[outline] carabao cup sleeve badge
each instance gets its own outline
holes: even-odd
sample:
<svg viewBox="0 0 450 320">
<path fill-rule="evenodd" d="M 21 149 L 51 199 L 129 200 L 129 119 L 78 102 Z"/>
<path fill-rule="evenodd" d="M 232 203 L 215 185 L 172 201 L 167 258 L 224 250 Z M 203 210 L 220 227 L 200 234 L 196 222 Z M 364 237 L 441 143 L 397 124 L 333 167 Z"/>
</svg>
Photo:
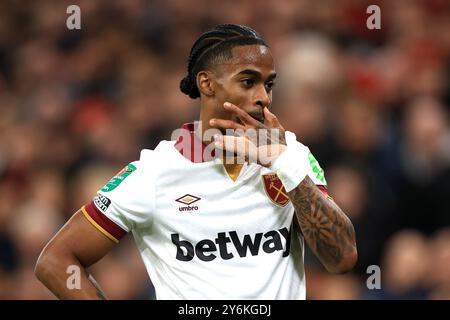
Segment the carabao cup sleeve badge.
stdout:
<svg viewBox="0 0 450 320">
<path fill-rule="evenodd" d="M 101 190 L 101 191 L 105 192 L 109 192 L 113 190 L 119 186 L 132 172 L 136 170 L 136 167 L 132 164 L 128 164 L 128 165 L 118 172 Z"/>
<path fill-rule="evenodd" d="M 272 202 L 279 206 L 283 207 L 286 206 L 289 201 L 289 198 L 287 192 L 284 187 L 281 181 L 276 174 L 266 174 L 262 175 L 265 192 Z"/>
</svg>

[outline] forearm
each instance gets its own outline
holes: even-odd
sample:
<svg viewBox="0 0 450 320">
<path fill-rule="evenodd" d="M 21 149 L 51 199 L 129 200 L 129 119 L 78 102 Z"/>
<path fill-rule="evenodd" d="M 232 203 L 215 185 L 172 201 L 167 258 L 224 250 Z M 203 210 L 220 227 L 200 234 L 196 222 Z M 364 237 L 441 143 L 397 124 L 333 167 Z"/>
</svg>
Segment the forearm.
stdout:
<svg viewBox="0 0 450 320">
<path fill-rule="evenodd" d="M 36 265 L 35 272 L 38 279 L 59 299 L 106 299 L 106 297 L 101 289 L 92 277 L 88 273 L 75 256 L 68 254 L 62 254 L 46 253 L 44 252 L 39 259 Z M 79 287 L 74 287 L 70 277 L 79 277 Z M 72 273 L 67 270 L 79 270 L 79 273 Z M 68 269 L 71 265 L 73 267 Z"/>
<path fill-rule="evenodd" d="M 295 219 L 304 237 L 306 242 L 328 271 L 335 273 L 341 273 L 349 271 L 356 264 L 357 255 L 355 233 L 352 223 L 335 202 L 328 198 L 322 193 L 307 175 L 300 184 L 288 193 L 290 199 L 295 209 Z"/>
</svg>

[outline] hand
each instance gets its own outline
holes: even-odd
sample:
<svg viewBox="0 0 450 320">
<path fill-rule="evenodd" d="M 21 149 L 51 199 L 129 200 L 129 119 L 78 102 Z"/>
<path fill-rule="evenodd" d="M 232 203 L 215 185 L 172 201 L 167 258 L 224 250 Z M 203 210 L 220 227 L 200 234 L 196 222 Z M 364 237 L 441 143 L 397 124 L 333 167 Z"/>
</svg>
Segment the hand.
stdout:
<svg viewBox="0 0 450 320">
<path fill-rule="evenodd" d="M 245 158 L 249 162 L 254 162 L 269 168 L 272 164 L 286 148 L 285 135 L 285 131 L 279 122 L 276 116 L 269 111 L 266 106 L 263 110 L 265 120 L 265 124 L 253 118 L 247 112 L 232 104 L 226 101 L 224 108 L 237 116 L 240 123 L 231 120 L 217 119 L 211 119 L 210 124 L 212 127 L 226 129 L 226 135 L 214 135 L 215 146 L 220 149 Z"/>
</svg>

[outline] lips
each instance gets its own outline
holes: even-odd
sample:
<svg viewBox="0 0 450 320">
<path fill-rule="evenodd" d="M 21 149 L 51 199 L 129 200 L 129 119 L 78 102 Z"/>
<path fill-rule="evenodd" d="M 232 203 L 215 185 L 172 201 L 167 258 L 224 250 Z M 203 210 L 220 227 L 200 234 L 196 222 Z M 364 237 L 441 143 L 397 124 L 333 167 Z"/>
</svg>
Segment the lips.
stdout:
<svg viewBox="0 0 450 320">
<path fill-rule="evenodd" d="M 264 123 L 265 118 L 261 115 L 262 116 L 251 114 L 249 114 L 251 117 L 252 118 L 259 122 Z M 243 125 L 245 125 L 238 117 L 236 121 L 240 124 Z"/>
<path fill-rule="evenodd" d="M 262 123 L 264 123 L 265 118 L 264 117 L 262 114 L 258 113 L 259 114 L 250 114 L 251 117 L 256 120 Z"/>
<path fill-rule="evenodd" d="M 250 116 L 252 118 L 259 122 L 264 123 L 265 119 L 264 114 L 261 112 L 260 111 L 250 112 L 247 111 L 247 112 Z M 235 120 L 236 121 L 240 124 L 242 125 L 246 125 L 238 118 L 240 117 L 236 117 Z"/>
</svg>

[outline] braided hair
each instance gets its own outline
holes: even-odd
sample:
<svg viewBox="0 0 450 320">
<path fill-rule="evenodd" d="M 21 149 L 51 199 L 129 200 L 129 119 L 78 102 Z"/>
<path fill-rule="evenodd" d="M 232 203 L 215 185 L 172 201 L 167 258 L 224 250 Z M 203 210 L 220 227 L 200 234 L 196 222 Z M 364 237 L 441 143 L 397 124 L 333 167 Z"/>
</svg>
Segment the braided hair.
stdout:
<svg viewBox="0 0 450 320">
<path fill-rule="evenodd" d="M 187 70 L 188 74 L 180 81 L 180 90 L 194 100 L 201 96 L 196 84 L 196 77 L 199 72 L 212 65 L 223 61 L 232 58 L 231 49 L 237 46 L 258 44 L 267 46 L 263 38 L 254 30 L 246 26 L 231 24 L 216 25 L 214 28 L 202 34 L 195 42 L 191 49 L 188 60 Z"/>
</svg>

